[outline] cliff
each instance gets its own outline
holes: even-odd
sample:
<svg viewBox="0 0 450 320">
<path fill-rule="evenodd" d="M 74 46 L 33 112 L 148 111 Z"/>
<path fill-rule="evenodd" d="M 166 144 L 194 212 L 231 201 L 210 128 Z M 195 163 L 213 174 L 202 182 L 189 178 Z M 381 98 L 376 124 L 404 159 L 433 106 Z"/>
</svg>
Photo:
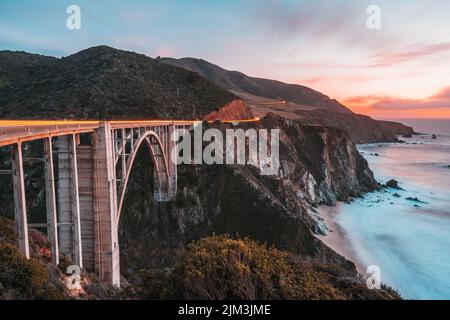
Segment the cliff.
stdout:
<svg viewBox="0 0 450 320">
<path fill-rule="evenodd" d="M 384 130 L 384 131 L 389 132 L 394 135 L 401 135 L 406 137 L 410 137 L 415 133 L 413 129 L 414 128 L 409 127 L 397 122 L 379 120 L 378 122 L 380 125 Z"/>
<path fill-rule="evenodd" d="M 399 123 L 387 121 L 376 121 L 365 115 L 349 114 L 338 114 L 336 113 L 331 116 L 326 112 L 322 110 L 316 110 L 312 111 L 296 111 L 295 115 L 299 117 L 303 123 L 315 125 L 332 126 L 347 131 L 352 139 L 356 144 L 382 142 L 393 142 L 397 141 L 396 135 L 403 135 L 408 136 L 413 134 L 414 130 L 412 128 Z"/>
</svg>

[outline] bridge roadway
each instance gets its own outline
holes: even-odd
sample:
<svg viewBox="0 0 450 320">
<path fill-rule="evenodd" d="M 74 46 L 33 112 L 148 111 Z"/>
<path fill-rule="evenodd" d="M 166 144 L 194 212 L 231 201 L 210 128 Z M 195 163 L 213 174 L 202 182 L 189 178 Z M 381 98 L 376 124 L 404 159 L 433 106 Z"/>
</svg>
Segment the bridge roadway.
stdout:
<svg viewBox="0 0 450 320">
<path fill-rule="evenodd" d="M 169 155 L 176 146 L 172 138 L 177 128 L 188 128 L 202 121 L 196 120 L 138 120 L 116 121 L 73 121 L 51 120 L 0 120 L 0 147 L 12 146 L 12 167 L 5 170 L 0 170 L 0 174 L 10 174 L 13 178 L 14 211 L 20 251 L 25 257 L 30 258 L 28 229 L 38 227 L 28 223 L 26 193 L 26 176 L 23 166 L 24 157 L 22 151 L 24 142 L 39 140 L 43 141 L 43 153 L 45 186 L 47 221 L 38 226 L 46 229 L 51 248 L 52 262 L 58 266 L 60 255 L 70 258 L 73 263 L 90 272 L 95 272 L 102 281 L 108 282 L 116 286 L 120 286 L 120 270 L 118 236 L 118 225 L 129 176 L 138 150 L 144 144 L 152 158 L 154 195 L 156 201 L 169 201 L 175 196 L 177 187 L 177 166 Z M 258 118 L 244 120 L 226 120 L 222 122 L 230 123 L 255 122 Z M 80 134 L 90 134 L 90 142 L 81 143 Z"/>
</svg>

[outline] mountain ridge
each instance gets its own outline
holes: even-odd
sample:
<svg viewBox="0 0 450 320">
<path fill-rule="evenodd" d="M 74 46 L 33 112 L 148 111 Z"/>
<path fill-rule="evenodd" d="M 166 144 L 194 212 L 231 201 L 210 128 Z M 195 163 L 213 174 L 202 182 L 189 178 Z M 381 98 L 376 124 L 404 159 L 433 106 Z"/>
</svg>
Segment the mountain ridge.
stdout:
<svg viewBox="0 0 450 320">
<path fill-rule="evenodd" d="M 415 132 L 412 128 L 396 122 L 374 120 L 368 116 L 355 113 L 335 99 L 331 99 L 327 96 L 313 89 L 301 85 L 289 84 L 274 80 L 251 77 L 237 71 L 229 71 L 203 59 L 187 58 L 176 59 L 172 58 L 157 58 L 156 61 L 183 68 L 197 73 L 238 96 L 247 102 L 254 114 L 259 117 L 263 117 L 269 112 L 273 112 L 290 119 L 297 119 L 302 121 L 306 124 L 333 126 L 347 131 L 355 143 L 392 142 L 397 141 L 396 135 L 410 136 Z"/>
</svg>

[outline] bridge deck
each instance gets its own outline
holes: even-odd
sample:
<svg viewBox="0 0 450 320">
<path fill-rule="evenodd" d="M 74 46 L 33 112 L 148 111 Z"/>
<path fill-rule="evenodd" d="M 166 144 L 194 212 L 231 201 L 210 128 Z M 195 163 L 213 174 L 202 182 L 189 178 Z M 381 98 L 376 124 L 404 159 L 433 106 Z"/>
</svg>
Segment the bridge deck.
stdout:
<svg viewBox="0 0 450 320">
<path fill-rule="evenodd" d="M 20 142 L 24 142 L 43 138 L 53 136 L 53 137 L 75 133 L 82 133 L 91 132 L 100 127 L 100 121 L 75 121 L 53 120 L 0 120 L 0 147 L 14 144 Z M 203 122 L 199 120 L 124 120 L 122 121 L 108 121 L 112 129 L 131 128 L 172 125 L 181 126 L 187 126 Z M 227 120 L 221 121 L 228 123 L 238 123 L 259 121 L 259 118 L 242 120 Z"/>
<path fill-rule="evenodd" d="M 40 139 L 51 136 L 57 136 L 66 135 L 74 133 L 82 133 L 91 132 L 100 127 L 100 121 L 44 121 L 10 120 L 0 120 L 0 147 L 17 143 Z M 152 126 L 179 125 L 179 126 L 188 125 L 192 125 L 198 121 L 189 121 L 179 120 L 175 121 L 167 120 L 139 120 L 137 121 L 110 121 L 111 128 L 115 129 L 126 128 L 132 128 Z"/>
</svg>

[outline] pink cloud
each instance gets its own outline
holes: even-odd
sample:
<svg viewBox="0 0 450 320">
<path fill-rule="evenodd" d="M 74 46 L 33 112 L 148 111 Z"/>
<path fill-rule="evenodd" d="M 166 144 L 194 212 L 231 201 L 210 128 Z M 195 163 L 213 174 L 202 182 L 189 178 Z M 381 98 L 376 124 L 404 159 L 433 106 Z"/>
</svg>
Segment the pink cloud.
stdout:
<svg viewBox="0 0 450 320">
<path fill-rule="evenodd" d="M 450 43 L 423 44 L 411 46 L 410 47 L 399 50 L 396 52 L 388 51 L 390 52 L 383 52 L 377 55 L 374 62 L 371 66 L 374 67 L 379 67 L 390 66 L 415 60 L 432 56 L 446 53 L 450 53 Z"/>
<path fill-rule="evenodd" d="M 344 100 L 344 103 L 357 108 L 366 108 L 374 110 L 416 110 L 443 109 L 450 110 L 450 86 L 442 89 L 437 93 L 429 97 L 422 99 L 407 99 L 398 97 L 384 96 L 371 95 L 351 97 Z"/>
</svg>

